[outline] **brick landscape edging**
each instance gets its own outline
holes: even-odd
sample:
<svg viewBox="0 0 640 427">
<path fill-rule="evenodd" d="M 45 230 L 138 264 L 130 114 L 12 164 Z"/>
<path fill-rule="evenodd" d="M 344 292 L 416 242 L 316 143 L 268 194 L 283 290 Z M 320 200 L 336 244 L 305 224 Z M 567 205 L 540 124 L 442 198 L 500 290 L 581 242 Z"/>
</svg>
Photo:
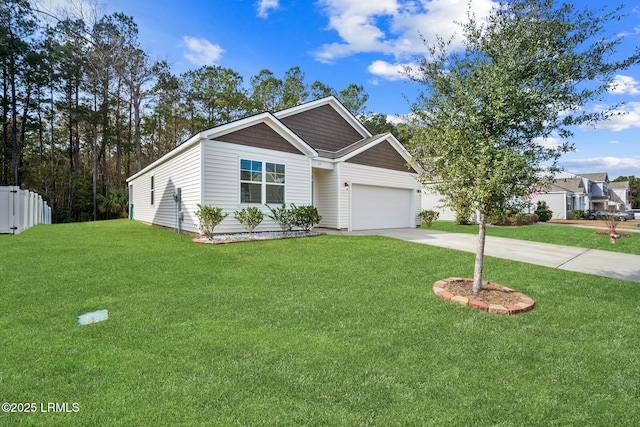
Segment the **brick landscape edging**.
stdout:
<svg viewBox="0 0 640 427">
<path fill-rule="evenodd" d="M 492 285 L 499 286 L 502 290 L 514 292 L 513 294 L 519 298 L 519 302 L 515 304 L 509 304 L 505 306 L 497 304 L 487 304 L 481 301 L 470 299 L 462 296 L 454 295 L 444 289 L 448 282 L 461 281 L 473 283 L 473 279 L 463 278 L 454 278 L 441 279 L 433 284 L 433 290 L 436 295 L 446 300 L 448 300 L 486 312 L 504 315 L 520 314 L 532 310 L 535 305 L 535 301 L 526 295 L 504 286 L 498 284 L 492 283 Z"/>
</svg>

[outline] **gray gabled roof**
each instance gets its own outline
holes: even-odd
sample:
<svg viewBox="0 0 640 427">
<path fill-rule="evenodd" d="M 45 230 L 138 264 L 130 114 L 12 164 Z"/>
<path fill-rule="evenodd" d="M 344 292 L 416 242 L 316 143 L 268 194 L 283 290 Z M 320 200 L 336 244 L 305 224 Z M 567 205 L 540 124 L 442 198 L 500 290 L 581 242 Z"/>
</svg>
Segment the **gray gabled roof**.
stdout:
<svg viewBox="0 0 640 427">
<path fill-rule="evenodd" d="M 609 189 L 613 189 L 630 190 L 630 185 L 628 181 L 623 181 L 619 182 L 610 182 L 609 185 Z"/>
<path fill-rule="evenodd" d="M 551 183 L 548 188 L 545 189 L 546 192 L 568 192 L 576 194 L 586 194 L 586 190 L 583 184 L 583 179 L 579 177 L 575 178 L 568 178 L 558 179 Z"/>
<path fill-rule="evenodd" d="M 581 176 L 590 180 L 590 181 L 597 182 L 607 182 L 608 180 L 608 175 L 605 171 L 605 173 L 595 173 L 583 174 L 579 175 Z"/>
</svg>

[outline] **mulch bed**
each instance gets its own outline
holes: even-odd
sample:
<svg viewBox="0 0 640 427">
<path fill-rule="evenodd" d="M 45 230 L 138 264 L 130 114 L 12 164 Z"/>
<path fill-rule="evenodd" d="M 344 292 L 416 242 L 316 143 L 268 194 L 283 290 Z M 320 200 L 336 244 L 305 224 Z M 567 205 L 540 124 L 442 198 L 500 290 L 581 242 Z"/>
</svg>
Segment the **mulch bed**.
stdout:
<svg viewBox="0 0 640 427">
<path fill-rule="evenodd" d="M 496 283 L 488 282 L 483 282 L 482 290 L 477 294 L 472 293 L 473 280 L 466 278 L 447 278 L 434 283 L 433 290 L 435 294 L 444 299 L 487 312 L 498 314 L 516 314 L 525 312 L 533 309 L 536 302 L 526 295 L 514 290 Z"/>
<path fill-rule="evenodd" d="M 611 234 L 607 231 L 597 231 L 593 233 L 597 235 L 604 235 L 608 236 Z M 622 233 L 616 230 L 616 233 L 621 237 L 631 237 L 631 234 L 629 233 Z"/>
</svg>

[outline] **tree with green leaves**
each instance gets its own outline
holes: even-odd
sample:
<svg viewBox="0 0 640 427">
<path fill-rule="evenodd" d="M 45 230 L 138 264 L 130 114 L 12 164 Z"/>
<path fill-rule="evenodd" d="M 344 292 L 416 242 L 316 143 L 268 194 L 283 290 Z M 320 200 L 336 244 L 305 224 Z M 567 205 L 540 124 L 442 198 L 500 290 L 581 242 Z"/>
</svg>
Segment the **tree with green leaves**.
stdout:
<svg viewBox="0 0 640 427">
<path fill-rule="evenodd" d="M 590 112 L 582 107 L 590 101 L 598 100 L 610 87 L 616 72 L 639 62 L 640 51 L 624 59 L 613 58 L 621 38 L 605 34 L 606 23 L 619 18 L 620 10 L 577 10 L 572 4 L 557 4 L 552 0 L 514 0 L 500 2 L 485 20 L 479 21 L 471 12 L 467 23 L 461 24 L 464 43 L 462 51 L 451 50 L 451 42 L 439 38 L 429 46 L 429 54 L 420 60 L 417 70 L 406 70 L 409 78 L 425 86 L 411 110 L 419 123 L 410 147 L 414 161 L 422 167 L 422 182 L 430 182 L 450 206 L 468 205 L 479 212 L 479 235 L 474 272 L 473 293 L 481 292 L 487 215 L 504 206 L 507 200 L 529 194 L 551 178 L 560 156 L 574 148 L 569 141 L 574 126 L 595 123 L 611 116 L 614 108 Z M 552 147 L 540 143 L 546 138 L 558 138 L 562 144 Z"/>
<path fill-rule="evenodd" d="M 31 98 L 33 90 L 32 78 L 33 74 L 33 64 L 37 55 L 31 39 L 35 36 L 37 24 L 26 0 L 9 0 L 0 4 L 0 82 L 2 89 L 0 96 L 2 111 L 2 119 L 0 153 L 0 182 L 19 186 L 22 182 L 21 169 L 23 157 L 23 146 L 25 137 L 26 127 L 30 118 L 29 113 L 32 107 L 32 102 Z"/>
</svg>

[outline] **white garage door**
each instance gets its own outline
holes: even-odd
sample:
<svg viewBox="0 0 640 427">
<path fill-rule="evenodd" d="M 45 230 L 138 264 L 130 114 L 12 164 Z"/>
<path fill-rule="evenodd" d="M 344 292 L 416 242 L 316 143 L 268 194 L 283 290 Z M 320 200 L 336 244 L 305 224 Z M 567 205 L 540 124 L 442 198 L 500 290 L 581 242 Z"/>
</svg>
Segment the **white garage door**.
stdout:
<svg viewBox="0 0 640 427">
<path fill-rule="evenodd" d="M 352 185 L 351 213 L 352 230 L 357 230 L 412 227 L 414 222 L 412 217 L 414 214 L 414 209 L 412 205 L 412 190 L 395 188 L 361 185 Z"/>
</svg>

